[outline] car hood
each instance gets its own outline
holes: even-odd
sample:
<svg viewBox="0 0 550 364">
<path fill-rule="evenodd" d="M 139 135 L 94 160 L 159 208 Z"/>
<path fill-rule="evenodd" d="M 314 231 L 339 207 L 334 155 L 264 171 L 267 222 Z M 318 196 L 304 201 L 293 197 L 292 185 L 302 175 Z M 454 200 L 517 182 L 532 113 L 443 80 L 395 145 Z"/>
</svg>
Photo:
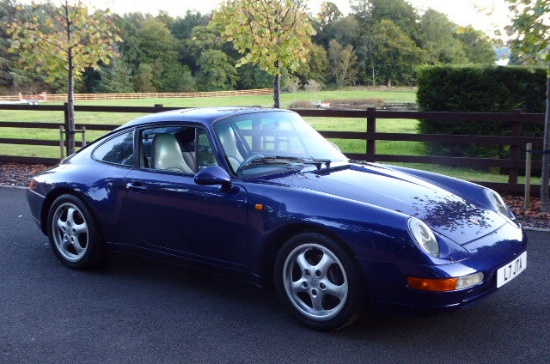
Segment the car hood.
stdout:
<svg viewBox="0 0 550 364">
<path fill-rule="evenodd" d="M 462 245 L 490 233 L 505 224 L 506 220 L 497 213 L 480 206 L 473 201 L 468 201 L 452 192 L 410 175 L 390 169 L 371 165 L 351 165 L 350 168 L 313 172 L 297 173 L 269 180 L 269 182 L 321 192 L 413 216 L 422 220 L 436 232 L 449 238 Z"/>
</svg>

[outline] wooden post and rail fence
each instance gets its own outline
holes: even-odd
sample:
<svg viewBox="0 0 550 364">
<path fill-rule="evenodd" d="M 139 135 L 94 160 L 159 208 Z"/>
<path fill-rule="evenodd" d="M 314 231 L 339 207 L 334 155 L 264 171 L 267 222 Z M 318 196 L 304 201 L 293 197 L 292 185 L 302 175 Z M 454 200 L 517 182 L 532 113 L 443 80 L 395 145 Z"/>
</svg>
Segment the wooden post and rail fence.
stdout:
<svg viewBox="0 0 550 364">
<path fill-rule="evenodd" d="M 479 183 L 502 192 L 523 193 L 525 188 L 523 184 L 517 183 L 520 172 L 526 169 L 525 160 L 525 146 L 530 142 L 532 151 L 542 148 L 543 142 L 542 137 L 526 136 L 522 134 L 522 126 L 527 123 L 544 124 L 544 114 L 532 114 L 515 111 L 506 113 L 456 112 L 436 112 L 390 111 L 371 108 L 366 110 L 300 109 L 293 110 L 305 117 L 317 117 L 332 118 L 337 122 L 338 118 L 356 118 L 366 120 L 364 131 L 319 131 L 326 138 L 349 139 L 365 141 L 366 145 L 364 153 L 345 153 L 351 159 L 372 162 L 387 162 L 436 164 L 457 167 L 492 167 L 507 171 L 508 181 L 504 183 L 478 181 Z M 413 119 L 442 120 L 456 122 L 500 122 L 510 135 L 487 136 L 396 133 L 377 132 L 377 123 L 384 119 Z M 510 146 L 509 156 L 505 158 L 486 158 L 379 154 L 376 150 L 377 141 L 392 141 L 438 143 L 472 144 Z M 66 120 L 58 123 L 0 121 L 0 144 L 48 146 L 59 146 L 63 148 L 67 124 Z M 98 106 L 75 106 L 75 113 L 152 113 L 180 109 L 156 105 L 152 107 Z M 2 128 L 19 128 L 23 136 L 26 129 L 53 129 L 60 130 L 61 140 L 42 140 L 19 138 L 2 138 Z M 0 110 L 59 111 L 61 115 L 66 114 L 67 105 L 26 105 L 0 104 Z M 58 162 L 58 158 L 0 155 L 0 162 L 29 163 L 52 165 Z M 80 124 L 76 123 L 76 132 L 80 132 L 85 139 L 86 131 L 100 131 L 109 132 L 120 125 Z M 541 161 L 535 160 L 532 163 L 532 170 L 540 170 L 542 166 Z M 532 186 L 532 193 L 539 193 L 540 188 Z M 83 146 L 83 142 L 77 141 L 77 147 Z M 130 114 L 128 120 L 133 118 Z"/>
</svg>

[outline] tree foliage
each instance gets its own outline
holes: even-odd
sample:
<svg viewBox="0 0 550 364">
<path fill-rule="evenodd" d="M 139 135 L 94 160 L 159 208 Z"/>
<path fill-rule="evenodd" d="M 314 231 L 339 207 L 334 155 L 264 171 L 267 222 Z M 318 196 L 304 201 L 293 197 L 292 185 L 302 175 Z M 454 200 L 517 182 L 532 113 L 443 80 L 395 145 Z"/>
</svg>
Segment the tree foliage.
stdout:
<svg viewBox="0 0 550 364">
<path fill-rule="evenodd" d="M 74 129 L 74 85 L 75 79 L 80 79 L 84 70 L 88 67 L 95 68 L 100 60 L 105 63 L 109 63 L 109 57 L 115 52 L 114 45 L 119 39 L 114 25 L 108 11 L 104 10 L 89 11 L 87 7 L 80 1 L 70 2 L 66 0 L 57 7 L 50 3 L 34 6 L 41 7 L 43 11 L 28 19 L 21 19 L 15 20 L 10 24 L 9 32 L 12 37 L 11 51 L 19 53 L 19 60 L 27 70 L 32 69 L 47 76 L 49 82 L 64 78 L 67 83 L 69 111 L 68 122 L 68 153 L 72 154 L 75 150 Z"/>
<path fill-rule="evenodd" d="M 349 85 L 355 77 L 356 71 L 355 66 L 357 62 L 357 57 L 352 46 L 350 45 L 343 47 L 335 40 L 330 41 L 328 55 L 329 53 L 330 67 L 332 76 L 338 86 Z"/>
<path fill-rule="evenodd" d="M 293 71 L 299 68 L 299 64 L 307 62 L 308 46 L 315 31 L 309 22 L 305 10 L 307 2 L 303 0 L 267 0 L 263 1 L 249 0 L 227 0 L 213 15 L 212 23 L 227 41 L 232 42 L 236 50 L 243 55 L 237 62 L 237 66 L 249 63 L 257 64 L 264 70 L 275 77 L 274 88 L 274 95 L 275 107 L 280 107 L 280 97 L 279 92 L 281 69 L 283 67 Z"/>
<path fill-rule="evenodd" d="M 133 86 L 131 76 L 128 65 L 122 60 L 118 58 L 114 58 L 109 65 L 105 65 L 100 68 L 100 79 L 98 84 L 95 88 L 95 91 L 102 93 L 128 93 L 133 92 Z"/>
<path fill-rule="evenodd" d="M 12 39 L 11 52 L 22 54 L 20 61 L 26 69 L 33 69 L 48 75 L 49 80 L 58 79 L 66 79 L 68 74 L 72 70 L 75 78 L 80 78 L 85 67 L 96 67 L 99 60 L 109 63 L 109 56 L 114 53 L 114 42 L 121 39 L 116 35 L 116 29 L 111 19 L 108 11 L 98 10 L 90 13 L 87 7 L 80 1 L 72 2 L 65 0 L 58 8 L 49 2 L 44 5 L 35 5 L 43 10 L 42 17 L 34 16 L 28 20 L 17 19 L 12 22 L 9 29 Z"/>
<path fill-rule="evenodd" d="M 230 90 L 234 88 L 238 80 L 238 73 L 235 67 L 229 62 L 229 58 L 225 53 L 220 50 L 206 50 L 201 55 L 197 63 L 199 67 L 199 71 L 197 75 L 197 80 L 200 91 L 209 91 Z"/>
<path fill-rule="evenodd" d="M 335 40 L 355 63 L 344 79 L 343 84 L 380 84 L 407 85 L 416 83 L 416 68 L 419 63 L 442 64 L 459 64 L 464 63 L 491 64 L 494 59 L 493 45 L 479 32 L 469 27 L 459 27 L 441 14 L 433 11 L 419 12 L 405 0 L 351 0 L 352 12 L 345 16 L 332 1 L 323 2 L 317 15 L 307 13 L 306 0 L 233 0 L 224 2 L 214 15 L 188 11 L 181 17 L 172 17 L 167 11 L 155 15 L 136 12 L 109 17 L 121 36 L 113 42 L 118 54 L 113 57 L 102 57 L 101 72 L 87 66 L 77 66 L 83 80 L 76 79 L 76 89 L 87 92 L 122 88 L 108 85 L 115 75 L 110 73 L 123 66 L 124 79 L 129 78 L 133 91 L 192 91 L 210 86 L 195 82 L 198 75 L 204 80 L 205 72 L 213 74 L 216 70 L 207 70 L 208 65 L 215 66 L 218 62 L 200 63 L 199 59 L 205 51 L 215 50 L 227 55 L 224 62 L 237 67 L 238 80 L 234 87 L 241 88 L 279 86 L 273 79 L 289 80 L 297 87 L 303 87 L 309 83 L 342 85 L 342 77 L 329 64 L 330 45 Z M 18 44 L 16 37 L 6 30 L 13 22 L 41 24 L 41 31 L 45 31 L 48 14 L 61 8 L 57 3 L 46 3 L 38 6 L 18 5 L 15 0 L 0 0 L 0 80 L 0 92 L 67 92 L 68 84 L 47 69 L 45 62 L 24 68 L 19 59 L 28 60 L 24 54 L 6 52 L 10 44 Z M 117 65 L 108 65 L 109 59 L 117 59 Z M 37 61 L 46 59 L 38 55 Z"/>
<path fill-rule="evenodd" d="M 423 49 L 427 51 L 429 57 L 428 62 L 433 65 L 448 64 L 463 64 L 469 62 L 461 42 L 455 36 L 458 26 L 450 21 L 447 16 L 434 10 L 427 10 L 420 19 L 418 37 L 419 43 Z"/>
<path fill-rule="evenodd" d="M 456 35 L 457 39 L 461 41 L 462 43 L 465 54 L 470 63 L 477 64 L 483 64 L 490 65 L 495 63 L 496 57 L 495 46 L 488 42 L 485 35 L 481 31 L 475 30 L 473 27 L 469 26 L 468 27 L 460 28 Z"/>
<path fill-rule="evenodd" d="M 393 83 L 398 83 L 410 85 L 415 83 L 416 77 L 416 68 L 426 62 L 428 57 L 427 52 L 419 48 L 411 38 L 398 26 L 392 21 L 388 19 L 383 19 L 374 27 L 370 36 L 372 41 L 372 45 L 371 49 L 366 51 L 364 57 L 366 64 L 370 66 L 373 70 L 373 77 L 379 83 L 383 83 L 389 86 Z"/>
</svg>

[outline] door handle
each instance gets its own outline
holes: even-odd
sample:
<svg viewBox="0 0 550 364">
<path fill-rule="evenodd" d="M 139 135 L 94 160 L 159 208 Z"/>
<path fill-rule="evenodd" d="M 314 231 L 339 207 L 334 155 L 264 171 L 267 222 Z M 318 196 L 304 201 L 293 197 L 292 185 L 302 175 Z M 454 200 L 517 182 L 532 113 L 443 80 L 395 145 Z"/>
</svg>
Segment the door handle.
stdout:
<svg viewBox="0 0 550 364">
<path fill-rule="evenodd" d="M 147 188 L 146 186 L 139 182 L 130 182 L 126 184 L 126 188 L 129 190 L 140 192 L 146 190 Z"/>
</svg>

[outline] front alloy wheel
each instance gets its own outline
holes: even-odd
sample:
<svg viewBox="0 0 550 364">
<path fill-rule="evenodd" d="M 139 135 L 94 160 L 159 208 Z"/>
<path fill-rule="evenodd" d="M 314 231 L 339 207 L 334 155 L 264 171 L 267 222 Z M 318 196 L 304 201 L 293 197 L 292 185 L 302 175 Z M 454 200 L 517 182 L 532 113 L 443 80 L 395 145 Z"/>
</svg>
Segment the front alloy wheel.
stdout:
<svg viewBox="0 0 550 364">
<path fill-rule="evenodd" d="M 302 322 L 315 329 L 336 329 L 351 323 L 356 317 L 360 307 L 362 290 L 354 264 L 346 253 L 336 243 L 324 236 L 318 234 L 306 233 L 297 236 L 289 240 L 282 248 L 276 263 L 275 283 L 281 299 Z"/>
</svg>

